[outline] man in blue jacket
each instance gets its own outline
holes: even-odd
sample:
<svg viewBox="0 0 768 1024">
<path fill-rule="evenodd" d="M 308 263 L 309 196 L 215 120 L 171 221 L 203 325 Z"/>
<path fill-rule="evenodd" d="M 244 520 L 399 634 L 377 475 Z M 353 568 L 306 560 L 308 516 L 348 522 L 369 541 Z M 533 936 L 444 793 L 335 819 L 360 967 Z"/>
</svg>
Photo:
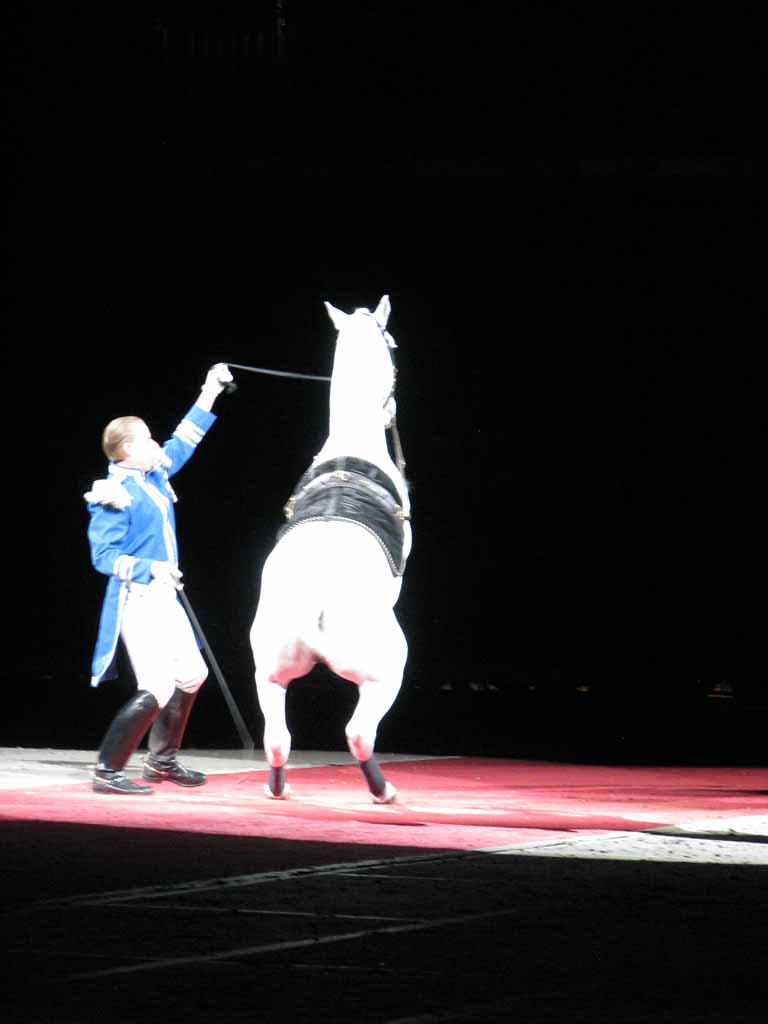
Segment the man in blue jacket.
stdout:
<svg viewBox="0 0 768 1024">
<path fill-rule="evenodd" d="M 208 674 L 195 633 L 178 598 L 177 585 L 181 577 L 174 516 L 175 495 L 169 480 L 189 459 L 217 417 L 211 412 L 214 401 L 233 379 L 228 367 L 222 363 L 209 370 L 198 399 L 162 448 L 152 437 L 148 426 L 137 416 L 125 416 L 111 421 L 103 431 L 102 448 L 109 461 L 108 477 L 95 481 L 86 498 L 89 516 L 88 536 L 93 567 L 108 577 L 92 665 L 92 686 L 115 676 L 115 657 L 119 638 L 124 642 L 137 682 L 137 693 L 117 712 L 101 744 L 92 785 L 96 793 L 151 794 L 153 787 L 132 781 L 123 770 L 148 729 L 148 751 L 144 761 L 143 778 L 153 782 L 170 781 L 183 786 L 198 786 L 208 781 L 204 773 L 185 768 L 176 758 L 196 695 Z"/>
</svg>

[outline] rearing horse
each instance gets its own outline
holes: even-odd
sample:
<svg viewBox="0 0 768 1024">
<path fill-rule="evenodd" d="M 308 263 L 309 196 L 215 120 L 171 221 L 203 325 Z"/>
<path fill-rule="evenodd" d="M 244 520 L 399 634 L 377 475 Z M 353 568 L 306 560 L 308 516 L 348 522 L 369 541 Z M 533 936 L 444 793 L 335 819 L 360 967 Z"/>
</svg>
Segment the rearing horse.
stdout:
<svg viewBox="0 0 768 1024">
<path fill-rule="evenodd" d="M 373 313 L 362 307 L 347 315 L 326 302 L 326 308 L 338 332 L 330 388 L 329 433 L 326 441 L 284 507 L 287 521 L 263 567 L 259 600 L 250 635 L 258 698 L 264 718 L 264 748 L 270 769 L 265 795 L 279 799 L 291 792 L 284 775 L 292 744 L 285 713 L 287 686 L 319 662 L 358 687 L 358 702 L 345 730 L 349 750 L 359 763 L 374 802 L 387 804 L 395 799 L 396 788 L 386 780 L 374 754 L 377 728 L 399 693 L 407 655 L 407 643 L 394 612 L 411 543 L 410 506 L 402 462 L 396 466 L 388 451 L 386 429 L 392 428 L 396 436 L 394 341 L 386 329 L 391 305 L 384 295 Z"/>
</svg>

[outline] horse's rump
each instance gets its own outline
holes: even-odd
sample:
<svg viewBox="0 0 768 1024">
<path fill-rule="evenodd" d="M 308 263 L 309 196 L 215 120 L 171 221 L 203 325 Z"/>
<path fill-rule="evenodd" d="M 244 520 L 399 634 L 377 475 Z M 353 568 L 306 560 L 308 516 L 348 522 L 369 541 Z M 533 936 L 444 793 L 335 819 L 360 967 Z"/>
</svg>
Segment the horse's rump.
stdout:
<svg viewBox="0 0 768 1024">
<path fill-rule="evenodd" d="M 349 670 L 369 664 L 377 676 L 402 643 L 393 633 L 400 633 L 393 612 L 403 578 L 394 576 L 376 538 L 357 524 L 334 520 L 302 523 L 282 537 L 268 557 L 262 573 L 261 592 L 250 638 L 257 663 L 271 672 L 280 664 L 282 673 L 293 661 L 295 676 L 307 672 L 315 660 L 323 661 L 345 678 L 352 678 Z"/>
<path fill-rule="evenodd" d="M 402 577 L 395 576 L 377 538 L 359 524 L 341 519 L 305 520 L 281 536 L 266 559 L 262 572 L 259 608 L 268 600 L 282 616 L 289 615 L 289 610 L 310 607 L 320 612 L 327 603 L 342 606 L 350 602 L 394 605 L 401 588 Z"/>
</svg>

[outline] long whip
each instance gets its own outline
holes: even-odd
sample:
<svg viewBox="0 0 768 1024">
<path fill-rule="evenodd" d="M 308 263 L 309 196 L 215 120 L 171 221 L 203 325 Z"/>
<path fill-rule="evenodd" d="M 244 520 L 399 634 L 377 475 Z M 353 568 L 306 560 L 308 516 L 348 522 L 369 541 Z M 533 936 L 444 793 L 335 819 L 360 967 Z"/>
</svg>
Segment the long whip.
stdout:
<svg viewBox="0 0 768 1024">
<path fill-rule="evenodd" d="M 255 746 L 254 741 L 249 732 L 241 715 L 203 631 L 180 582 L 177 582 L 176 588 L 183 605 L 197 634 L 201 640 L 205 651 L 218 682 L 241 740 L 243 749 L 253 751 Z"/>
</svg>

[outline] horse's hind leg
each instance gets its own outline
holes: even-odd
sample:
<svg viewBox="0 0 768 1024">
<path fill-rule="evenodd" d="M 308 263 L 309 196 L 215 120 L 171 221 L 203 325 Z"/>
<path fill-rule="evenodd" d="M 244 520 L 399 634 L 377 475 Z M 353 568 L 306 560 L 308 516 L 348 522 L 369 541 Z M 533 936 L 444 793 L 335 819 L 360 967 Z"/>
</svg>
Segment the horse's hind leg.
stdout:
<svg viewBox="0 0 768 1024">
<path fill-rule="evenodd" d="M 289 758 L 291 746 L 291 736 L 287 726 L 285 711 L 287 686 L 267 678 L 261 678 L 257 671 L 256 680 L 258 697 L 265 724 L 263 740 L 265 753 L 270 767 L 268 781 L 264 788 L 267 796 L 274 799 L 285 798 L 290 792 L 290 787 L 285 780 L 285 766 Z"/>
<path fill-rule="evenodd" d="M 394 703 L 400 687 L 400 680 L 393 684 L 378 679 L 362 681 L 358 687 L 359 691 L 358 702 L 354 713 L 346 726 L 346 736 L 350 751 L 357 760 L 365 778 L 370 792 L 375 802 L 388 803 L 395 799 L 396 793 L 394 786 L 386 780 L 374 752 L 377 729 L 381 720 Z"/>
<path fill-rule="evenodd" d="M 361 648 L 350 650 L 353 662 L 357 660 L 361 668 L 367 661 L 369 668 L 356 672 L 342 673 L 358 684 L 358 701 L 354 712 L 346 726 L 346 736 L 349 749 L 358 762 L 374 802 L 388 803 L 395 799 L 396 793 L 394 786 L 386 780 L 374 754 L 378 726 L 396 700 L 401 684 L 408 653 L 407 643 L 394 613 L 390 610 L 383 615 L 369 614 L 364 616 L 364 626 L 355 633 Z"/>
<path fill-rule="evenodd" d="M 386 779 L 375 755 L 371 754 L 368 760 L 358 762 L 365 777 L 374 802 L 379 803 L 390 803 L 395 800 L 397 792 L 393 784 Z"/>
</svg>

